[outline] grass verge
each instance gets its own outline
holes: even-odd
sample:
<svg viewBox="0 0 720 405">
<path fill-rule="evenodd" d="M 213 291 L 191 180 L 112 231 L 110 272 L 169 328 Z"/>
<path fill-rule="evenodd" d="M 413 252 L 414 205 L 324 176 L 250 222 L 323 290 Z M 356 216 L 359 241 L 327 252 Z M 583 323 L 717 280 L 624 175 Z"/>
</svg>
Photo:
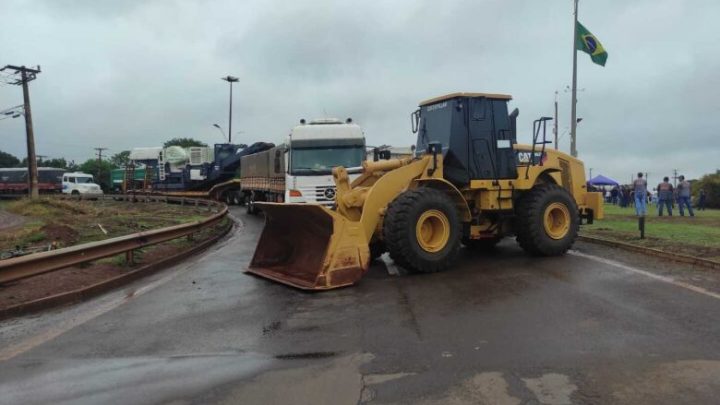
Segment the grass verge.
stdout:
<svg viewBox="0 0 720 405">
<path fill-rule="evenodd" d="M 695 217 L 681 216 L 676 208 L 671 216 L 657 217 L 657 207 L 653 205 L 649 206 L 646 221 L 645 239 L 639 239 L 638 219 L 633 208 L 622 208 L 612 205 L 605 205 L 605 220 L 596 221 L 594 225 L 585 225 L 581 227 L 581 235 L 594 236 L 645 247 L 655 248 L 671 253 L 678 253 L 711 260 L 720 261 L 720 210 L 695 211 Z"/>
</svg>

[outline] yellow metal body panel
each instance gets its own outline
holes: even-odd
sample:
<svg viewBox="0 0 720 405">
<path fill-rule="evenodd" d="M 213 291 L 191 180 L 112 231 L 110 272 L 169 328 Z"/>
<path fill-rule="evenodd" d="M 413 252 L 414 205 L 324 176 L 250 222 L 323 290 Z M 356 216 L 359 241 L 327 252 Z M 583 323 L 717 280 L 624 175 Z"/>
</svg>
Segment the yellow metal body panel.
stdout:
<svg viewBox="0 0 720 405">
<path fill-rule="evenodd" d="M 432 156 L 427 155 L 418 159 L 396 169 L 386 172 L 382 177 L 378 178 L 368 192 L 364 200 L 360 222 L 365 232 L 367 242 L 369 243 L 377 226 L 381 216 L 389 203 L 393 200 L 403 191 L 409 187 L 413 180 L 423 175 L 432 165 Z M 435 171 L 442 174 L 442 169 Z M 443 160 L 438 155 L 438 161 Z"/>
</svg>

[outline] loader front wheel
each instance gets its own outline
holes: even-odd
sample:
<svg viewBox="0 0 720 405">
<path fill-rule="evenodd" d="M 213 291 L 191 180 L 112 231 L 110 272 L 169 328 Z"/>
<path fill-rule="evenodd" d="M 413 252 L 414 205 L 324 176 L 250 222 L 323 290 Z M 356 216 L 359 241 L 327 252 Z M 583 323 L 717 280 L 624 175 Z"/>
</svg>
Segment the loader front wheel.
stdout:
<svg viewBox="0 0 720 405">
<path fill-rule="evenodd" d="M 426 273 L 442 271 L 450 267 L 458 256 L 460 245 L 461 228 L 459 216 L 454 203 L 444 192 L 429 188 L 419 188 L 402 193 L 388 206 L 383 225 L 384 240 L 391 257 L 395 263 L 411 271 Z"/>
<path fill-rule="evenodd" d="M 572 196 L 563 188 L 557 185 L 551 184 L 534 187 L 523 196 L 518 203 L 516 213 L 517 217 L 516 238 L 522 248 L 533 255 L 544 256 L 554 256 L 564 254 L 573 244 L 577 236 L 580 222 L 577 206 Z"/>
</svg>

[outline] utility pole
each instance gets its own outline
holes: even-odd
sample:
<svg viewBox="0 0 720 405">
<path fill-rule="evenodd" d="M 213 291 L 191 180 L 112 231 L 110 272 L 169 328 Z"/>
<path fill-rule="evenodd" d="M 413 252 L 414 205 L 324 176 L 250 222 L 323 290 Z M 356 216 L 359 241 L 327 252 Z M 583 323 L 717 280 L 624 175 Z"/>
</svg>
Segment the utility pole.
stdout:
<svg viewBox="0 0 720 405">
<path fill-rule="evenodd" d="M 37 74 L 41 72 L 39 66 L 35 69 L 31 69 L 24 66 L 5 65 L 0 71 L 13 70 L 16 74 L 20 73 L 20 79 L 11 84 L 22 85 L 23 90 L 24 110 L 23 114 L 25 118 L 26 132 L 28 170 L 29 192 L 30 199 L 39 199 L 37 163 L 36 160 L 34 136 L 30 103 L 28 82 L 36 79 Z"/>
<path fill-rule="evenodd" d="M 93 149 L 97 150 L 98 159 L 97 178 L 95 179 L 98 184 L 100 184 L 101 180 L 102 157 L 102 152 L 108 149 L 109 148 L 97 147 Z"/>
<path fill-rule="evenodd" d="M 232 86 L 234 82 L 238 82 L 239 80 L 238 78 L 229 75 L 220 79 L 226 81 L 230 84 L 229 110 L 229 114 L 228 137 L 228 143 L 233 143 L 231 142 L 232 132 L 232 103 L 233 99 L 232 92 Z"/>
<path fill-rule="evenodd" d="M 589 168 L 589 179 L 592 179 L 593 178 L 592 175 L 593 168 Z"/>
<path fill-rule="evenodd" d="M 577 32 L 578 10 L 578 0 L 574 0 L 574 14 L 573 37 L 573 61 L 572 84 L 571 116 L 571 156 L 577 157 L 576 134 L 577 121 L 576 118 L 577 90 Z"/>
<path fill-rule="evenodd" d="M 673 169 L 673 187 L 675 188 L 677 185 L 678 173 L 678 169 Z"/>
<path fill-rule="evenodd" d="M 559 147 L 558 142 L 558 91 L 555 91 L 554 112 L 554 128 L 553 130 L 554 134 L 554 138 L 555 150 L 558 150 Z"/>
</svg>

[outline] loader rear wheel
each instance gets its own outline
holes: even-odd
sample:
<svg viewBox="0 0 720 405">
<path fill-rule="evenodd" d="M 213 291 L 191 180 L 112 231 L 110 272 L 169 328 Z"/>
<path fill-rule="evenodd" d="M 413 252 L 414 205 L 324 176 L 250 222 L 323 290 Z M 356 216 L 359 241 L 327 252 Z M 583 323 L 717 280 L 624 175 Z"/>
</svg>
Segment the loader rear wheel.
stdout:
<svg viewBox="0 0 720 405">
<path fill-rule="evenodd" d="M 517 218 L 517 241 L 523 249 L 532 254 L 540 256 L 554 256 L 564 254 L 573 244 L 577 236 L 580 221 L 577 206 L 573 198 L 568 191 L 561 187 L 553 184 L 546 184 L 532 189 L 523 196 L 518 203 L 516 214 Z"/>
<path fill-rule="evenodd" d="M 439 190 L 428 188 L 418 188 L 401 194 L 389 204 L 383 224 L 383 238 L 391 257 L 395 263 L 411 271 L 426 273 L 436 272 L 444 270 L 451 266 L 458 255 L 460 247 L 461 226 L 459 216 L 454 203 L 446 194 Z"/>
</svg>

